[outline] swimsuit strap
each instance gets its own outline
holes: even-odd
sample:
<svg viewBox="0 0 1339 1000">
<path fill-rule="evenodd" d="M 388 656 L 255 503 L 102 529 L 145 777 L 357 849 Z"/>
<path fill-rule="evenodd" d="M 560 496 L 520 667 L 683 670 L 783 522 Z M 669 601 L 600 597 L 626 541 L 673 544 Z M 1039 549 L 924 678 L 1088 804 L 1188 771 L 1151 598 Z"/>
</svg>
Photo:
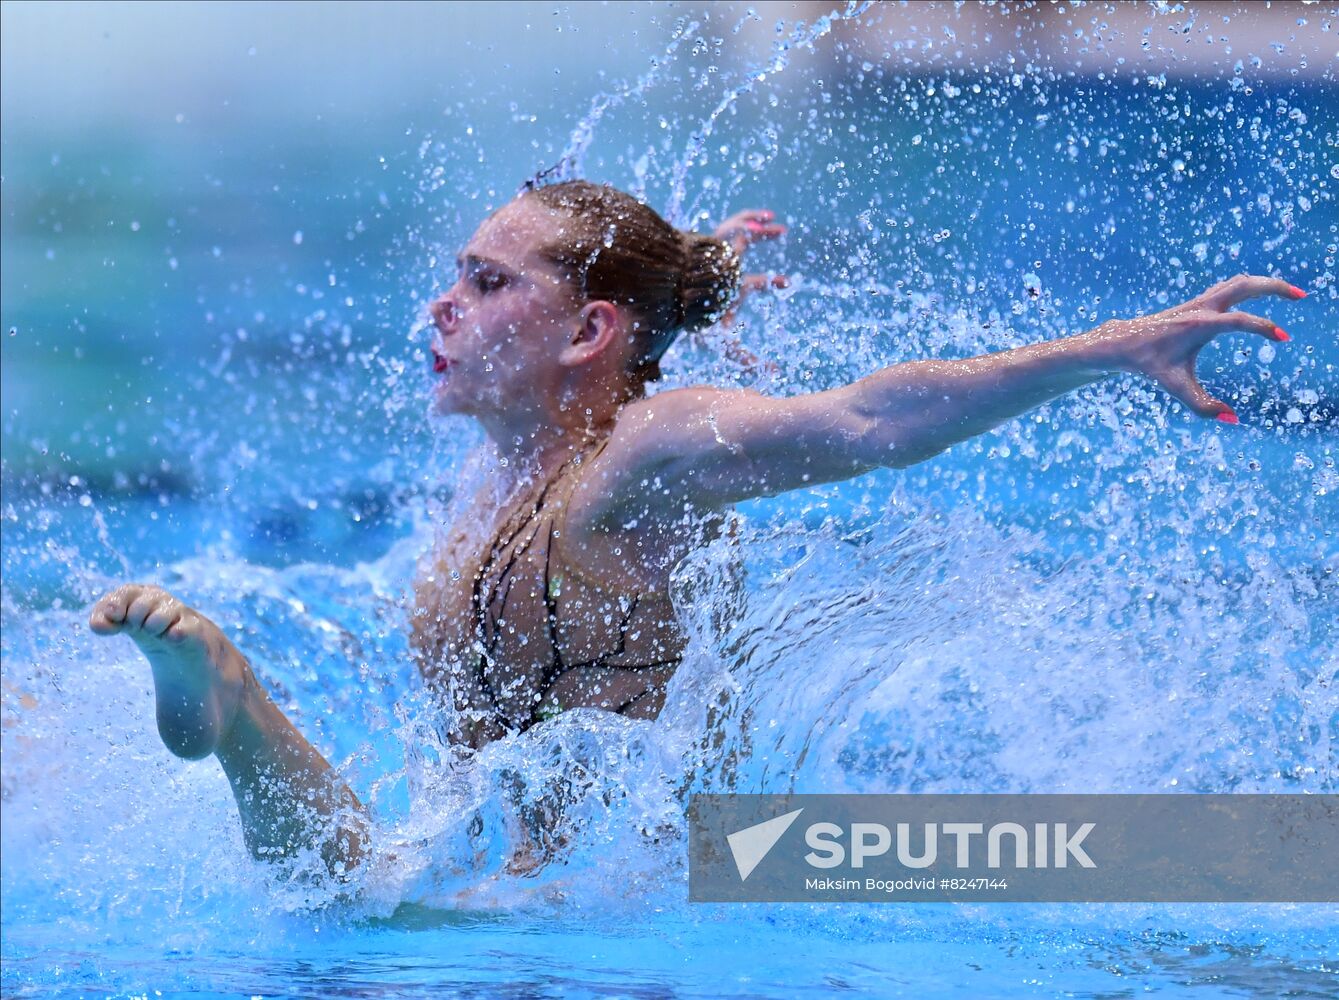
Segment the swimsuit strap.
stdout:
<svg viewBox="0 0 1339 1000">
<path fill-rule="evenodd" d="M 557 624 L 551 573 L 549 565 L 554 537 L 565 511 L 567 501 L 581 477 L 572 471 L 598 456 L 610 439 L 606 436 L 571 455 L 548 479 L 538 482 L 524 498 L 514 506 L 512 514 L 502 523 L 475 573 L 472 590 L 471 604 L 476 640 L 484 643 L 489 632 L 491 595 L 484 593 L 486 579 L 500 556 L 515 545 L 520 552 L 542 533 L 545 537 L 545 574 L 543 599 L 548 607 L 549 639 L 559 671 L 564 670 L 554 631 Z M 488 654 L 481 652 L 477 670 L 477 682 L 496 710 L 499 706 L 497 694 L 487 679 L 485 665 Z M 551 518 L 547 532 L 539 524 L 528 540 L 517 544 L 523 533 L 545 514 Z M 571 572 L 565 562 L 557 575 L 559 582 L 564 572 Z M 511 571 L 509 565 L 503 572 L 504 577 Z"/>
<path fill-rule="evenodd" d="M 569 502 L 581 480 L 581 471 L 591 462 L 598 458 L 609 442 L 609 435 L 595 443 L 589 454 L 583 451 L 561 469 L 553 481 L 555 486 L 563 479 L 562 488 L 555 499 L 561 500 L 561 504 L 554 512 L 553 536 L 560 539 L 558 547 L 562 548 L 561 540 L 569 508 Z M 560 557 L 558 561 L 558 575 L 574 577 L 597 589 L 607 590 L 609 586 L 593 578 L 569 560 Z M 577 457 L 582 460 L 572 475 L 567 475 L 568 467 Z"/>
</svg>

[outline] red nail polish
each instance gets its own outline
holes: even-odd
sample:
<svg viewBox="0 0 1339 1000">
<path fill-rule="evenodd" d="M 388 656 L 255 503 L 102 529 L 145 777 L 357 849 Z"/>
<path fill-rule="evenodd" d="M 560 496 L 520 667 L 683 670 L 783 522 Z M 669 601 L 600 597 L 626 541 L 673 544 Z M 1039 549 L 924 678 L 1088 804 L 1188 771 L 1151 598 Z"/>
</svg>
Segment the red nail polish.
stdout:
<svg viewBox="0 0 1339 1000">
<path fill-rule="evenodd" d="M 1290 286 L 1291 290 L 1297 297 L 1302 298 L 1307 297 L 1308 293 L 1300 287 L 1294 286 Z"/>
<path fill-rule="evenodd" d="M 1275 325 L 1272 331 L 1275 339 L 1281 342 L 1286 342 L 1291 340 L 1291 338 L 1285 331 Z"/>
<path fill-rule="evenodd" d="M 1225 411 L 1218 414 L 1216 419 L 1222 422 L 1235 425 L 1239 423 L 1239 419 L 1235 413 L 1231 411 Z"/>
</svg>

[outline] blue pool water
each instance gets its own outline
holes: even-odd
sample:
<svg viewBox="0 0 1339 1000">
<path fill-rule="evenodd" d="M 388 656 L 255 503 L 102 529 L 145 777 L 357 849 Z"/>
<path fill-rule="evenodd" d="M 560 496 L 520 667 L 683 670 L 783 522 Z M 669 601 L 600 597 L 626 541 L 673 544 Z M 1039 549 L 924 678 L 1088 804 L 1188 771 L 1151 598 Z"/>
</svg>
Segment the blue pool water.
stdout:
<svg viewBox="0 0 1339 1000">
<path fill-rule="evenodd" d="M 847 19 L 778 25 L 720 55 L 745 9 L 683 17 L 640 77 L 526 130 L 472 122 L 467 107 L 344 165 L 284 196 L 305 228 L 261 249 L 217 236 L 221 222 L 269 199 L 273 167 L 220 152 L 219 184 L 175 204 L 171 184 L 148 196 L 124 144 L 62 163 L 7 147 L 6 186 L 66 171 L 93 178 L 78 212 L 33 185 L 34 208 L 6 207 L 3 534 L 3 989 L 6 996 L 814 996 L 1333 997 L 1339 988 L 1339 906 L 689 905 L 683 803 L 692 792 L 1339 792 L 1339 486 L 1336 90 L 1332 72 L 1291 80 L 1236 67 L 1181 80 L 1143 67 L 1105 79 L 1065 75 L 1042 61 L 913 73 L 861 46 L 890 14 L 855 6 Z M 407 659 L 403 598 L 434 523 L 490 464 L 473 428 L 425 418 L 429 381 L 418 311 L 474 223 L 528 173 L 567 154 L 590 175 L 640 190 L 687 222 L 755 202 L 776 207 L 793 231 L 758 262 L 796 277 L 792 291 L 748 305 L 739 335 L 776 370 L 738 371 L 703 345 L 680 344 L 667 363 L 667 384 L 742 384 L 781 394 L 829 388 L 896 361 L 999 349 L 1163 306 L 1239 270 L 1281 274 L 1311 290 L 1304 303 L 1260 306 L 1295 338 L 1288 346 L 1234 337 L 1204 353 L 1200 373 L 1243 417 L 1240 428 L 1194 421 L 1161 394 L 1125 378 L 1085 390 L 923 465 L 741 506 L 739 542 L 707 549 L 681 567 L 675 599 L 693 639 L 664 715 L 653 724 L 572 712 L 462 764 L 442 743 Z M 372 807 L 386 852 L 344 894 L 309 878 L 278 883 L 246 855 L 226 781 L 214 763 L 171 759 L 154 733 L 150 677 L 128 642 L 96 641 L 83 625 L 90 601 L 126 578 L 160 582 L 220 622 L 280 702 Z M 42 248 L 90 253 L 35 227 L 94 216 L 105 201 L 123 215 L 181 216 L 170 245 L 115 244 L 123 272 L 153 274 L 142 286 L 77 276 L 87 307 L 71 324 L 60 290 L 40 296 Z M 503 874 L 507 837 L 496 800 L 562 789 L 572 850 L 530 878 Z M 726 598 L 736 564 L 747 567 L 743 596 Z M 483 850 L 465 825 L 483 815 Z"/>
</svg>

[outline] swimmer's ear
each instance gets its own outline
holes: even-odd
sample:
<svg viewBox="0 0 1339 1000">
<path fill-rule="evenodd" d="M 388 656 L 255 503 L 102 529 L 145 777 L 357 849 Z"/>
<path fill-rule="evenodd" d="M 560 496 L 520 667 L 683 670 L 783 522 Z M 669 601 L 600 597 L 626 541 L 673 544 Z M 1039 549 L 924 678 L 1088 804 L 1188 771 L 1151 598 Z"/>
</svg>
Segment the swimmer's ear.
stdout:
<svg viewBox="0 0 1339 1000">
<path fill-rule="evenodd" d="M 602 300 L 589 303 L 582 308 L 576 318 L 576 324 L 567 346 L 560 355 L 561 363 L 574 366 L 587 363 L 625 338 L 623 313 L 612 303 Z"/>
</svg>

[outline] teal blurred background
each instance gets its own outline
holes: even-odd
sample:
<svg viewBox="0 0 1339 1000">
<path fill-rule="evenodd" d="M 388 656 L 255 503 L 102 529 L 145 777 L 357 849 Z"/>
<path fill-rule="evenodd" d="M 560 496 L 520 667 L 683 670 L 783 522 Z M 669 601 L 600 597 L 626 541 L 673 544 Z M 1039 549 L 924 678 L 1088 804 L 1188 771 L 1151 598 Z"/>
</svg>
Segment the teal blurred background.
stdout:
<svg viewBox="0 0 1339 1000">
<path fill-rule="evenodd" d="M 204 540 L 237 539 L 245 554 L 270 563 L 316 556 L 344 562 L 385 545 L 389 504 L 407 488 L 405 469 L 423 467 L 431 445 L 422 402 L 427 380 L 399 383 L 398 373 L 416 361 L 418 306 L 445 274 L 428 262 L 436 246 L 458 244 L 484 210 L 553 158 L 601 88 L 645 71 L 647 50 L 661 47 L 682 22 L 682 10 L 636 6 L 501 4 L 198 4 L 6 3 L 3 7 L 3 487 L 9 592 L 40 604 L 59 598 L 69 561 L 29 544 L 36 536 L 115 562 L 91 535 L 90 503 L 119 540 L 149 531 L 163 561 L 195 551 Z M 451 190 L 431 192 L 441 166 L 452 166 Z"/>
<path fill-rule="evenodd" d="M 3 30 L 3 288 L 5 481 L 80 477 L 100 490 L 136 489 L 150 479 L 180 490 L 199 483 L 189 452 L 205 444 L 172 428 L 209 422 L 228 435 L 245 415 L 218 411 L 211 401 L 226 351 L 232 368 L 255 366 L 246 381 L 265 399 L 267 379 L 292 374 L 314 386 L 313 367 L 338 365 L 348 351 L 295 350 L 314 325 L 348 349 L 403 343 L 412 309 L 390 301 L 408 282 L 391 271 L 412 264 L 395 253 L 423 217 L 418 146 L 428 133 L 448 132 L 486 157 L 499 190 L 511 191 L 580 114 L 602 82 L 642 70 L 649 40 L 668 33 L 675 15 L 643 6 L 614 12 L 592 5 L 293 4 L 5 4 Z M 612 17 L 627 45 L 610 44 L 603 31 Z"/>
<path fill-rule="evenodd" d="M 6 3 L 3 7 L 3 477 L 7 528 L 53 523 L 98 499 L 107 518 L 143 523 L 147 506 L 164 559 L 191 551 L 202 537 L 236 539 L 253 560 L 351 559 L 385 544 L 383 517 L 407 491 L 434 489 L 420 310 L 473 225 L 535 171 L 555 162 L 589 126 L 585 173 L 633 188 L 692 225 L 752 203 L 773 206 L 792 224 L 792 236 L 758 261 L 824 285 L 886 285 L 894 294 L 929 292 L 982 327 L 1002 314 L 1024 339 L 1066 332 L 1117 312 L 1144 309 L 1241 269 L 1283 274 L 1313 290 L 1312 308 L 1294 334 L 1334 313 L 1335 19 L 1321 8 L 1287 4 L 1011 8 L 943 5 L 725 4 L 198 4 Z M 916 335 L 861 359 L 833 350 L 802 377 L 810 386 L 859 376 L 871 363 L 966 346 Z M 1334 381 L 1332 343 L 1311 338 L 1312 394 Z M 803 42 L 831 11 L 859 10 L 859 16 L 831 23 L 814 45 Z M 1308 404 L 1306 426 L 1334 422 L 1323 400 Z M 1046 285 L 1040 304 L 1031 300 L 1029 274 Z"/>
</svg>

